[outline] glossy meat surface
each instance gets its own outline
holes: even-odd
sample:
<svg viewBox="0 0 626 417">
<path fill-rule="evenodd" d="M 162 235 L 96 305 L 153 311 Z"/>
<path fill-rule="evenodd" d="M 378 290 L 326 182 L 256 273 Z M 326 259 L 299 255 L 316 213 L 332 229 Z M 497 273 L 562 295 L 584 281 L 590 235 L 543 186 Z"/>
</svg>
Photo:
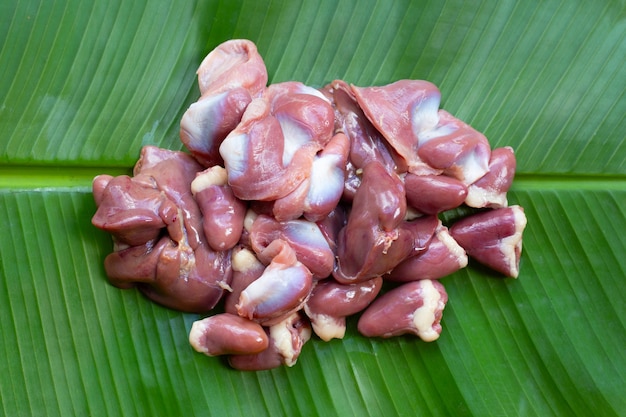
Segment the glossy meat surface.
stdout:
<svg viewBox="0 0 626 417">
<path fill-rule="evenodd" d="M 473 258 L 506 276 L 517 278 L 519 271 L 519 266 L 522 248 L 522 235 L 527 223 L 526 216 L 522 207 L 516 205 L 508 207 L 494 209 L 478 213 L 464 218 L 453 224 L 450 229 L 451 236 L 467 251 L 469 256 Z"/>
<path fill-rule="evenodd" d="M 200 96 L 182 116 L 179 136 L 188 153 L 145 146 L 131 176 L 98 175 L 93 182 L 93 193 L 97 208 L 91 223 L 113 236 L 113 252 L 103 261 L 110 283 L 121 288 L 137 288 L 152 300 L 173 309 L 206 314 L 223 301 L 223 311 L 196 322 L 189 338 L 194 349 L 209 355 L 226 355 L 232 367 L 243 370 L 261 370 L 294 365 L 312 332 L 324 341 L 345 336 L 347 316 L 362 313 L 357 326 L 360 333 L 369 337 L 391 337 L 410 333 L 426 341 L 435 341 L 441 332 L 440 320 L 448 296 L 439 280 L 468 265 L 468 256 L 507 276 L 518 277 L 525 216 L 521 206 L 508 206 L 507 195 L 517 167 L 512 147 L 491 149 L 487 137 L 440 107 L 440 90 L 429 81 L 404 79 L 382 86 L 360 87 L 338 79 L 319 89 L 294 81 L 267 84 L 269 74 L 254 42 L 239 38 L 218 45 L 203 61 L 197 71 Z"/>
<path fill-rule="evenodd" d="M 199 89 L 201 94 L 200 98 L 190 106 L 181 119 L 180 130 L 181 141 L 198 161 L 206 168 L 222 162 L 218 147 L 224 139 L 239 123 L 245 110 L 252 100 L 261 94 L 266 86 L 268 77 L 266 67 L 254 43 L 244 39 L 236 39 L 222 43 L 207 55 L 200 65 L 197 72 Z"/>
<path fill-rule="evenodd" d="M 425 163 L 417 152 L 422 143 L 422 134 L 434 128 L 439 121 L 438 111 L 441 97 L 438 88 L 430 82 L 421 80 L 400 80 L 384 86 L 361 87 L 351 86 L 360 107 L 371 122 L 405 161 L 410 171 L 419 174 L 437 173 L 437 170 Z"/>
<path fill-rule="evenodd" d="M 201 312 L 210 311 L 218 302 L 231 278 L 231 261 L 229 251 L 216 251 L 210 248 L 204 236 L 202 214 L 190 190 L 192 181 L 202 168 L 189 154 L 147 146 L 142 149 L 141 157 L 134 168 L 133 177 L 122 176 L 114 178 L 94 179 L 95 200 L 98 208 L 92 220 L 95 226 L 112 233 L 117 242 L 115 249 L 105 260 L 105 268 L 111 283 L 122 288 L 136 287 L 152 300 L 168 307 L 184 311 Z M 119 222 L 124 217 L 131 226 L 127 232 L 118 232 Z"/>
<path fill-rule="evenodd" d="M 347 223 L 338 236 L 337 260 L 333 276 L 341 283 L 352 283 L 373 278 L 391 271 L 402 260 L 418 251 L 424 250 L 433 235 L 437 222 L 435 216 L 429 216 L 409 222 L 405 220 L 406 204 L 404 185 L 398 176 L 387 171 L 383 165 L 374 161 L 364 167 L 362 184 L 357 190 Z"/>
<path fill-rule="evenodd" d="M 294 89 L 294 85 L 290 83 L 286 86 L 279 85 L 273 88 L 268 88 L 263 96 L 252 101 L 244 114 L 241 122 L 226 138 L 220 146 L 220 152 L 227 170 L 230 184 L 237 197 L 244 200 L 272 201 L 284 197 L 293 191 L 310 176 L 315 157 L 333 137 L 334 116 L 332 108 L 326 99 L 315 90 L 304 88 L 295 94 L 290 94 Z"/>
</svg>

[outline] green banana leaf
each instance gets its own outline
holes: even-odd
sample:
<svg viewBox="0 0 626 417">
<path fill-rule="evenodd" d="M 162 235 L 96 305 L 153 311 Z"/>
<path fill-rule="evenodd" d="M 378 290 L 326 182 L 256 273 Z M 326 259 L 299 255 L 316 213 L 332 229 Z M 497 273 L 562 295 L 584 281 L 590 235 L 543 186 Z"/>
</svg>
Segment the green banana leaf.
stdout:
<svg viewBox="0 0 626 417">
<path fill-rule="evenodd" d="M 0 412 L 7 416 L 191 416 L 367 415 L 376 416 L 626 416 L 626 3 L 622 0 L 527 0 L 278 1 L 6 0 L 0 4 Z M 516 149 L 518 171 L 508 202 L 524 206 L 528 219 L 519 279 L 502 279 L 474 264 L 442 280 L 449 294 L 440 340 L 428 344 L 410 336 L 386 340 L 360 337 L 351 318 L 344 340 L 307 342 L 296 365 L 262 372 L 235 372 L 222 360 L 195 353 L 188 343 L 188 332 L 197 315 L 178 313 L 151 303 L 133 290 L 117 290 L 107 282 L 102 261 L 112 248 L 110 237 L 89 224 L 95 209 L 90 187 L 93 175 L 129 173 L 144 144 L 182 150 L 178 134 L 180 116 L 199 94 L 194 73 L 202 58 L 220 42 L 233 38 L 253 39 L 265 60 L 271 82 L 298 80 L 317 87 L 338 78 L 359 85 L 380 85 L 404 78 L 428 79 L 441 87 L 442 107 L 486 134 L 493 147 L 509 145 Z"/>
</svg>

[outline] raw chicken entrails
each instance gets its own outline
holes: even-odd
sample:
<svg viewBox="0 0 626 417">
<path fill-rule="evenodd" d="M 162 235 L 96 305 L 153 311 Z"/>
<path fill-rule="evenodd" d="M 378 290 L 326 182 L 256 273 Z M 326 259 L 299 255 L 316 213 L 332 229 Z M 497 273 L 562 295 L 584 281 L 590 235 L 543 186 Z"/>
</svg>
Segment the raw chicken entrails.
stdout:
<svg viewBox="0 0 626 417">
<path fill-rule="evenodd" d="M 200 98 L 188 108 L 181 121 L 180 138 L 188 153 L 145 146 L 131 176 L 98 175 L 92 182 L 97 209 L 92 224 L 112 235 L 115 249 L 103 262 L 111 284 L 121 288 L 135 287 L 155 302 L 176 310 L 207 314 L 222 300 L 224 309 L 194 323 L 188 339 L 195 350 L 210 355 L 227 355 L 230 366 L 245 371 L 295 365 L 304 345 L 314 334 L 322 340 L 345 337 L 347 317 L 359 313 L 358 330 L 363 336 L 384 338 L 412 333 L 427 342 L 438 339 L 442 330 L 441 319 L 448 297 L 440 279 L 467 266 L 472 259 L 505 276 L 517 278 L 526 218 L 521 206 L 508 206 L 507 195 L 517 167 L 512 147 L 491 149 L 485 136 L 440 107 L 440 92 L 434 84 L 420 80 L 400 80 L 384 86 L 358 87 L 338 79 L 319 89 L 294 81 L 267 85 L 268 73 L 254 42 L 230 39 L 211 51 L 197 70 Z M 471 213 L 446 225 L 443 219 Z M 440 215 L 463 206 L 452 216 Z"/>
</svg>

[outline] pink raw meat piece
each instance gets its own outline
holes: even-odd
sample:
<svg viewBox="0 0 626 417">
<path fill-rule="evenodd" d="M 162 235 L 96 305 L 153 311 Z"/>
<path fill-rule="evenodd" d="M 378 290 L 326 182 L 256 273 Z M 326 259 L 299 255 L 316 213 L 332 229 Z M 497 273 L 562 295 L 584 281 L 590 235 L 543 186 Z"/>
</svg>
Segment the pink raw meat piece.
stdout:
<svg viewBox="0 0 626 417">
<path fill-rule="evenodd" d="M 189 341 L 192 347 L 198 352 L 203 353 L 209 356 L 247 354 L 256 354 L 266 350 L 269 346 L 269 339 L 263 327 L 257 323 L 250 321 L 235 314 L 227 313 L 220 313 L 195 321 L 192 325 L 189 335 Z"/>
<path fill-rule="evenodd" d="M 243 246 L 238 246 L 233 249 L 231 258 L 232 266 L 232 278 L 230 284 L 230 290 L 224 295 L 224 308 L 225 312 L 238 315 L 236 306 L 239 301 L 239 298 L 242 291 L 255 280 L 261 276 L 267 266 L 260 262 L 253 251 Z"/>
<path fill-rule="evenodd" d="M 181 311 L 198 313 L 207 312 L 213 309 L 222 296 L 231 279 L 230 252 L 215 252 L 207 249 L 206 245 L 201 245 L 194 251 L 175 242 L 166 235 L 159 240 L 140 246 L 133 246 L 114 251 L 105 258 L 105 269 L 111 283 L 120 288 L 131 288 L 136 287 L 150 299 L 164 306 Z"/>
<path fill-rule="evenodd" d="M 296 189 L 286 196 L 276 200 L 273 205 L 272 211 L 275 218 L 281 221 L 296 219 L 303 216 L 308 220 L 315 221 L 325 218 L 338 204 L 343 194 L 345 178 L 345 168 L 350 146 L 348 138 L 342 133 L 337 133 L 314 158 L 309 175 Z"/>
<path fill-rule="evenodd" d="M 208 94 L 199 98 L 196 102 L 192 103 L 181 119 L 180 128 L 180 134 L 181 141 L 194 157 L 206 168 L 216 165 L 221 165 L 223 161 L 219 153 L 219 146 L 226 137 L 240 122 L 246 108 L 252 100 L 250 93 L 242 87 L 214 94 Z"/>
<path fill-rule="evenodd" d="M 485 136 L 467 124 L 444 110 L 439 110 L 439 121 L 436 127 L 420 135 L 420 145 L 417 153 L 421 159 L 431 166 L 442 171 L 446 174 L 459 180 L 468 185 L 473 183 L 487 173 L 491 151 L 489 143 Z"/>
<path fill-rule="evenodd" d="M 134 179 L 126 175 L 122 175 L 115 177 L 100 175 L 95 178 L 93 184 L 93 193 L 98 207 L 92 219 L 92 224 L 98 228 L 104 230 L 113 235 L 117 242 L 133 246 L 142 245 L 158 237 L 163 228 L 175 221 L 178 211 L 176 205 L 159 190 L 154 182 L 148 183 Z"/>
<path fill-rule="evenodd" d="M 481 212 L 462 218 L 450 227 L 450 234 L 466 251 L 468 255 L 483 264 L 507 276 L 515 278 L 519 275 L 519 265 L 522 248 L 522 237 L 527 221 L 523 208 L 516 205 L 507 207 L 493 209 Z"/>
<path fill-rule="evenodd" d="M 337 238 L 340 231 L 345 225 L 347 221 L 347 216 L 346 209 L 343 204 L 339 204 L 323 219 L 316 222 L 322 233 L 334 254 L 337 249 Z"/>
<path fill-rule="evenodd" d="M 134 178 L 138 180 L 154 181 L 159 189 L 179 208 L 180 220 L 174 222 L 168 226 L 167 230 L 173 240 L 180 244 L 184 242 L 194 249 L 204 241 L 202 229 L 202 216 L 199 208 L 190 192 L 190 186 L 197 173 L 202 170 L 202 166 L 189 155 L 183 152 L 164 149 L 153 146 L 143 146 L 140 157 L 133 170 Z"/>
<path fill-rule="evenodd" d="M 267 71 L 263 60 L 255 44 L 247 39 L 233 39 L 224 42 L 212 50 L 202 61 L 197 71 L 198 83 L 201 94 L 212 93 L 218 93 L 242 87 L 249 91 L 252 96 L 257 96 L 264 90 L 268 79 Z"/>
<path fill-rule="evenodd" d="M 360 107 L 371 122 L 381 133 L 389 143 L 406 162 L 409 171 L 418 174 L 435 174 L 441 171 L 430 166 L 421 159 L 417 152 L 421 142 L 421 134 L 434 128 L 439 121 L 438 109 L 440 102 L 440 93 L 437 87 L 428 81 L 418 80 L 400 80 L 384 86 L 361 87 L 351 86 Z"/>
<path fill-rule="evenodd" d="M 309 318 L 314 331 L 322 340 L 327 341 L 334 338 L 343 338 L 346 330 L 346 317 L 358 313 L 367 307 L 379 293 L 382 287 L 383 280 L 380 276 L 354 284 L 342 284 L 331 278 L 317 282 L 304 306 L 304 311 Z"/>
<path fill-rule="evenodd" d="M 203 216 L 203 230 L 208 244 L 214 250 L 225 250 L 232 249 L 239 241 L 242 235 L 244 218 L 247 207 L 244 202 L 235 197 L 227 181 L 226 169 L 217 165 L 197 174 L 191 185 L 191 190 Z"/>
<path fill-rule="evenodd" d="M 207 55 L 197 70 L 198 82 L 201 94 L 200 98 L 190 106 L 181 119 L 180 128 L 180 137 L 182 142 L 196 159 L 206 168 L 222 163 L 219 147 L 224 138 L 236 127 L 249 103 L 263 92 L 267 84 L 268 77 L 266 67 L 254 43 L 248 40 L 236 39 L 227 41 L 219 45 Z"/>
<path fill-rule="evenodd" d="M 285 241 L 295 252 L 297 259 L 309 269 L 315 279 L 328 277 L 332 272 L 335 258 L 333 252 L 317 224 L 303 219 L 298 219 L 281 222 L 267 215 L 258 215 L 252 224 L 250 231 L 250 243 L 260 260 L 267 264 L 272 260 L 264 255 L 265 250 L 277 239 Z"/>
<path fill-rule="evenodd" d="M 236 306 L 238 314 L 241 316 L 268 326 L 277 323 L 293 313 L 301 309 L 304 302 L 309 295 L 312 285 L 312 274 L 297 258 L 296 253 L 285 241 L 277 239 L 264 249 L 264 257 L 272 260 L 259 278 L 250 283 L 240 294 L 239 302 Z"/>
<path fill-rule="evenodd" d="M 389 173 L 381 163 L 372 160 L 363 170 L 363 180 L 355 195 L 353 204 L 346 225 L 339 233 L 337 245 L 337 259 L 333 275 L 341 283 L 353 283 L 369 279 L 389 272 L 405 258 L 425 249 L 433 235 L 437 224 L 437 216 L 424 216 L 412 221 L 405 221 L 406 203 L 403 183 L 396 174 Z"/>
<path fill-rule="evenodd" d="M 440 281 L 427 279 L 405 283 L 392 289 L 376 299 L 364 312 L 359 319 L 357 326 L 360 333 L 367 337 L 381 337 L 386 338 L 409 334 L 413 334 L 428 342 L 438 339 L 442 331 L 441 320 L 444 308 L 448 300 L 448 295 Z"/>
<path fill-rule="evenodd" d="M 442 175 L 416 175 L 412 173 L 407 173 L 404 178 L 408 205 L 425 214 L 437 214 L 460 206 L 464 201 L 468 193 L 467 186 L 460 181 L 454 178 Z"/>
<path fill-rule="evenodd" d="M 427 249 L 414 256 L 409 257 L 401 262 L 388 274 L 384 275 L 385 280 L 400 282 L 407 282 L 422 279 L 439 279 L 449 275 L 466 266 L 468 262 L 467 255 L 464 250 L 451 236 L 447 227 L 439 222 L 435 234 L 429 244 Z"/>
<path fill-rule="evenodd" d="M 472 184 L 468 188 L 468 194 L 465 202 L 469 207 L 482 208 L 486 207 L 493 208 L 499 208 L 508 206 L 507 193 L 512 184 L 516 169 L 516 161 L 513 149 L 510 147 L 497 148 L 492 150 L 487 174 Z"/>
<path fill-rule="evenodd" d="M 311 326 L 308 320 L 299 312 L 295 312 L 281 321 L 268 327 L 264 327 L 269 339 L 269 344 L 268 348 L 257 354 L 245 355 L 231 355 L 228 359 L 229 364 L 235 369 L 247 371 L 255 371 L 271 369 L 284 365 L 290 367 L 295 365 L 301 353 L 303 345 L 311 338 Z"/>
<path fill-rule="evenodd" d="M 404 160 L 388 143 L 383 136 L 372 124 L 360 108 L 354 93 L 348 84 L 341 80 L 337 80 L 326 87 L 333 100 L 336 117 L 336 129 L 344 132 L 350 140 L 350 161 L 355 169 L 362 169 L 369 161 L 378 160 L 391 172 L 405 172 L 407 168 Z"/>
<path fill-rule="evenodd" d="M 190 191 L 191 183 L 202 167 L 193 157 L 183 152 L 167 150 L 145 145 L 141 152 L 141 156 L 134 168 L 132 180 L 122 175 L 119 181 L 109 176 L 94 181 L 97 204 L 107 210 L 96 214 L 94 224 L 106 226 L 109 222 L 105 214 L 111 215 L 111 221 L 116 221 L 122 211 L 133 219 L 133 211 L 139 209 L 139 216 L 150 220 L 152 226 L 160 226 L 154 223 L 154 216 L 145 216 L 147 203 L 155 210 L 155 201 L 160 204 L 156 213 L 163 219 L 164 228 L 152 239 L 140 244 L 149 234 L 134 234 L 132 239 L 118 240 L 112 253 L 105 260 L 105 268 L 111 284 L 123 288 L 138 287 L 148 298 L 167 307 L 190 312 L 203 312 L 211 310 L 220 299 L 231 278 L 230 251 L 212 251 L 205 240 L 202 214 Z M 127 197 L 146 196 L 140 192 L 118 192 L 119 185 L 130 183 L 141 191 L 152 189 L 158 192 L 159 196 L 156 200 L 144 199 L 134 203 L 128 202 Z M 117 203 L 120 208 L 112 210 Z"/>
<path fill-rule="evenodd" d="M 246 110 L 241 122 L 234 131 L 229 134 L 220 147 L 220 152 L 228 172 L 229 183 L 237 197 L 244 200 L 272 201 L 283 197 L 294 191 L 304 181 L 309 177 L 316 154 L 331 140 L 333 131 L 333 110 L 327 100 L 318 92 L 292 94 L 294 84 L 283 86 L 279 85 L 268 89 L 264 96 L 253 101 Z M 302 91 L 310 91 L 306 86 L 302 86 Z"/>
</svg>

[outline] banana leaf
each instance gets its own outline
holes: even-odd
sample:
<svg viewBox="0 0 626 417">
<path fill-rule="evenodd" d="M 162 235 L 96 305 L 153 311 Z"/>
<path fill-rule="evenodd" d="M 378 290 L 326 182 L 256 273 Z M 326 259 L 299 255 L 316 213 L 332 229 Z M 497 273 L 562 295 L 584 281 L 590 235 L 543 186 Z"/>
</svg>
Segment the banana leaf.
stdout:
<svg viewBox="0 0 626 417">
<path fill-rule="evenodd" d="M 626 416 L 626 3 L 621 0 L 480 0 L 324 1 L 264 0 L 152 1 L 10 0 L 0 3 L 0 381 L 1 415 L 12 416 L 56 415 L 197 416 L 359 415 L 386 416 Z M 404 78 L 426 79 L 440 86 L 443 108 L 485 133 L 493 147 L 510 145 L 516 150 L 518 169 L 508 202 L 524 206 L 528 219 L 518 280 L 501 278 L 474 263 L 441 281 L 449 293 L 441 338 L 429 344 L 408 335 L 388 340 L 360 337 L 353 317 L 343 340 L 307 342 L 296 366 L 258 372 L 235 372 L 223 360 L 195 353 L 188 343 L 188 331 L 198 315 L 176 312 L 151 303 L 134 290 L 120 290 L 108 284 L 102 262 L 113 247 L 110 238 L 89 223 L 95 209 L 90 187 L 93 175 L 129 173 L 144 144 L 182 150 L 178 134 L 180 117 L 199 95 L 194 72 L 204 56 L 218 44 L 233 37 L 254 40 L 267 65 L 271 83 L 295 79 L 316 87 L 338 78 L 359 85 L 380 85 Z"/>
</svg>

